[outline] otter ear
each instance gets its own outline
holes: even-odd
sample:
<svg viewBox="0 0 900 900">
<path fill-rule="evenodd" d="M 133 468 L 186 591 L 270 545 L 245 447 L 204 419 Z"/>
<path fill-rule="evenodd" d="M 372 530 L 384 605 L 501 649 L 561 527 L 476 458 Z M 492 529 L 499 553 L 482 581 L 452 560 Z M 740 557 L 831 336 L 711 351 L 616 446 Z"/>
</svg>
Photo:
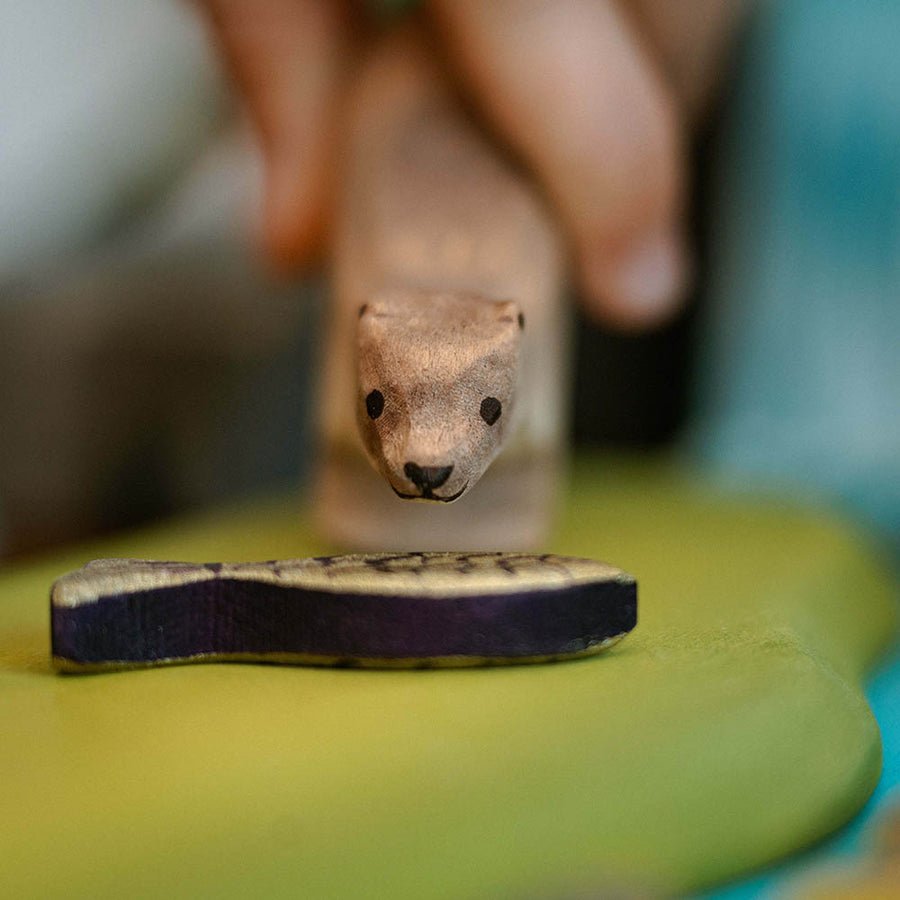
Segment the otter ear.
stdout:
<svg viewBox="0 0 900 900">
<path fill-rule="evenodd" d="M 368 300 L 359 307 L 358 312 L 358 319 L 361 320 L 365 319 L 369 320 L 381 318 L 391 313 L 390 306 L 378 297 L 373 297 Z"/>
<path fill-rule="evenodd" d="M 359 336 L 371 334 L 378 326 L 383 319 L 385 311 L 383 303 L 376 297 L 370 297 L 367 301 L 360 305 L 357 311 L 358 327 Z"/>
<path fill-rule="evenodd" d="M 496 303 L 495 311 L 496 320 L 502 322 L 507 322 L 513 325 L 518 329 L 523 330 L 525 323 L 524 315 L 518 303 L 512 300 L 502 301 Z"/>
</svg>

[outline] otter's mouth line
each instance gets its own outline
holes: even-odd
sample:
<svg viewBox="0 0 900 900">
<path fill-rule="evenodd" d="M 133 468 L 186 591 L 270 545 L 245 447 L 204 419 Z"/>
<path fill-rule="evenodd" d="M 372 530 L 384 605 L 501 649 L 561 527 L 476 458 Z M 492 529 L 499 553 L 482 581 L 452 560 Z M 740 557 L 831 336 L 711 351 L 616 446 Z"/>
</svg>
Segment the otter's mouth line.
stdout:
<svg viewBox="0 0 900 900">
<path fill-rule="evenodd" d="M 449 496 L 444 497 L 436 495 L 429 489 L 424 490 L 421 494 L 409 494 L 403 493 L 396 489 L 392 484 L 390 485 L 395 494 L 402 499 L 409 500 L 428 500 L 448 503 L 456 500 L 464 493 L 468 486 L 468 480 L 459 491 Z"/>
</svg>

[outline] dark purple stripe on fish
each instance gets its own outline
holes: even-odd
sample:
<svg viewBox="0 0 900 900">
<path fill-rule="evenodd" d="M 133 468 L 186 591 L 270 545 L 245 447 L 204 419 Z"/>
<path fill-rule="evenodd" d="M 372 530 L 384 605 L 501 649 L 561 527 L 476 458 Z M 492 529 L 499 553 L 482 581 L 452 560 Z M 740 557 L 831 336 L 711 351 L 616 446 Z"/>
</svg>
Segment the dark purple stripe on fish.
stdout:
<svg viewBox="0 0 900 900">
<path fill-rule="evenodd" d="M 237 579 L 221 578 L 104 597 L 73 607 L 52 608 L 52 647 L 55 656 L 81 664 L 116 663 L 146 663 L 213 654 L 257 654 L 284 653 L 352 659 L 424 659 L 449 656 L 508 659 L 579 653 L 633 629 L 637 618 L 637 583 L 613 580 L 517 593 L 446 598 L 337 593 Z"/>
</svg>

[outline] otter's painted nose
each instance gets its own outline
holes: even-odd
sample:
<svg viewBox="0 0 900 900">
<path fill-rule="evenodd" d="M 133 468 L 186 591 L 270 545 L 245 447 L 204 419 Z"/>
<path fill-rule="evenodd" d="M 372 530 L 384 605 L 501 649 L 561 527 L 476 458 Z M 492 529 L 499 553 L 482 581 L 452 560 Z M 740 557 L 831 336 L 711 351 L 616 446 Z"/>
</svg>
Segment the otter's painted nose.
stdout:
<svg viewBox="0 0 900 900">
<path fill-rule="evenodd" d="M 411 462 L 407 462 L 404 467 L 404 474 L 412 481 L 414 485 L 427 494 L 444 484 L 452 472 L 454 466 L 436 467 L 421 467 Z"/>
</svg>

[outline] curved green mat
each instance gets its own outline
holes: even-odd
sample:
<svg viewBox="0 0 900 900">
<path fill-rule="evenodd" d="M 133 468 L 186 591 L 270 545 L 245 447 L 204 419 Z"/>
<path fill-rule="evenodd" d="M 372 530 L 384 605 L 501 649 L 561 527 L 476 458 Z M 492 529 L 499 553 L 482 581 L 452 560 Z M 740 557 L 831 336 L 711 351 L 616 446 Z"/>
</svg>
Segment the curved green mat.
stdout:
<svg viewBox="0 0 900 900">
<path fill-rule="evenodd" d="M 713 884 L 812 842 L 840 825 L 862 805 L 879 777 L 879 732 L 859 689 L 865 672 L 896 631 L 895 584 L 867 542 L 838 522 L 813 512 L 715 496 L 660 466 L 587 459 L 577 466 L 563 527 L 550 550 L 606 559 L 637 574 L 640 586 L 640 625 L 620 646 L 594 659 L 548 666 L 415 672 L 332 670 L 236 665 L 207 665 L 90 676 L 58 677 L 49 668 L 47 591 L 52 578 L 92 556 L 132 555 L 197 560 L 266 559 L 324 551 L 305 532 L 291 499 L 161 528 L 0 573 L 0 884 L 8 897 L 541 898 L 604 885 L 643 885 L 674 893 Z"/>
</svg>

